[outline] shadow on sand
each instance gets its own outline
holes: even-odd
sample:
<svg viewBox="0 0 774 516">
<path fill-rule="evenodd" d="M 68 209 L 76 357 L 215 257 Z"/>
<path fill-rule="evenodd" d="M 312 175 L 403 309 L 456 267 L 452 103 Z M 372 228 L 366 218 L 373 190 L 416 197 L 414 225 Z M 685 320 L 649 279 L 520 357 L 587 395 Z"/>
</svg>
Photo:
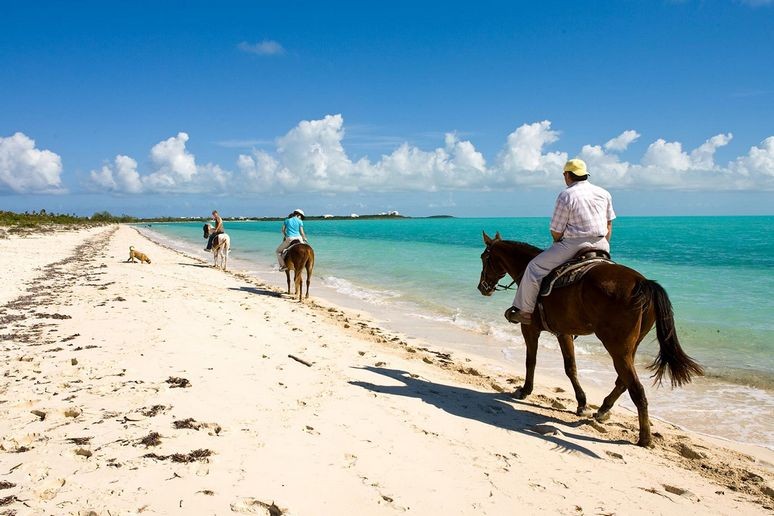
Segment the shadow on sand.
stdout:
<svg viewBox="0 0 774 516">
<path fill-rule="evenodd" d="M 576 428 L 586 423 L 582 417 L 577 422 L 567 422 L 550 416 L 517 409 L 514 404 L 529 407 L 531 403 L 523 403 L 511 397 L 508 393 L 490 392 L 482 392 L 462 387 L 439 384 L 415 377 L 404 371 L 369 366 L 361 368 L 396 380 L 405 385 L 399 386 L 385 386 L 357 381 L 349 383 L 378 393 L 416 398 L 456 416 L 473 420 L 547 441 L 553 443 L 560 452 L 579 452 L 594 458 L 601 458 L 596 453 L 586 447 L 569 440 L 614 444 L 631 444 L 627 441 L 619 440 L 606 440 L 557 428 L 555 424 Z"/>
<path fill-rule="evenodd" d="M 197 263 L 183 262 L 179 262 L 178 265 L 188 266 L 202 268 L 213 268 L 212 264 L 204 263 Z"/>
<path fill-rule="evenodd" d="M 248 287 L 244 286 L 239 288 L 230 287 L 229 290 L 240 291 L 254 294 L 259 295 L 279 298 L 283 297 L 284 294 L 270 290 L 254 287 Z"/>
</svg>

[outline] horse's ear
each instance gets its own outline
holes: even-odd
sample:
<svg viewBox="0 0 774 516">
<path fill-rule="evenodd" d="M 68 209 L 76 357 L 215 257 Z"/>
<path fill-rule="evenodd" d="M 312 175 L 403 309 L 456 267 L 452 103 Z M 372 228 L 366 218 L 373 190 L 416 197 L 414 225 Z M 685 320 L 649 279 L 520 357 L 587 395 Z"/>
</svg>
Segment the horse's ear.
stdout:
<svg viewBox="0 0 774 516">
<path fill-rule="evenodd" d="M 483 231 L 483 240 L 485 244 L 487 246 L 491 244 L 492 240 L 486 233 L 487 232 Z"/>
<path fill-rule="evenodd" d="M 494 238 L 494 241 L 501 241 L 502 239 L 501 235 L 500 235 L 499 231 L 497 231 Z"/>
</svg>

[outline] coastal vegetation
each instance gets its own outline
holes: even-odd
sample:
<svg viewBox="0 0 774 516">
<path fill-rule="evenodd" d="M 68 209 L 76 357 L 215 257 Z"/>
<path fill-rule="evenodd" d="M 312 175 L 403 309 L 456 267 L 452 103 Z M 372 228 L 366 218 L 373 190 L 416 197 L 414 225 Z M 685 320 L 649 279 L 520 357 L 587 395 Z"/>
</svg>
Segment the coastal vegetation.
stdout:
<svg viewBox="0 0 774 516">
<path fill-rule="evenodd" d="M 94 213 L 91 217 L 83 217 L 72 214 L 59 214 L 42 209 L 38 211 L 19 213 L 8 211 L 0 211 L 0 238 L 6 238 L 9 234 L 24 235 L 32 233 L 75 229 L 81 227 L 123 222 L 135 222 L 139 219 L 127 215 L 115 216 L 106 211 Z"/>
<path fill-rule="evenodd" d="M 90 216 L 80 216 L 73 214 L 61 214 L 42 209 L 38 211 L 20 213 L 0 210 L 0 238 L 4 238 L 11 234 L 22 235 L 38 232 L 65 230 L 88 226 L 118 223 L 159 223 L 182 222 L 203 222 L 211 219 L 208 217 L 175 217 L 169 216 L 140 218 L 125 214 L 119 215 L 114 215 L 107 211 L 96 212 Z M 309 215 L 306 220 L 330 220 L 334 221 L 347 220 L 400 219 L 414 218 L 393 212 L 388 213 L 357 215 Z M 285 217 L 224 217 L 224 221 L 228 222 L 243 221 L 281 221 Z M 435 215 L 427 218 L 445 218 L 451 216 L 443 215 Z"/>
<path fill-rule="evenodd" d="M 21 226 L 32 227 L 42 225 L 71 225 L 84 224 L 126 222 L 135 222 L 139 219 L 127 215 L 115 216 L 106 211 L 94 213 L 91 217 L 83 217 L 72 214 L 59 214 L 42 209 L 38 211 L 19 213 L 8 211 L 0 211 L 0 223 L 4 226 Z"/>
</svg>

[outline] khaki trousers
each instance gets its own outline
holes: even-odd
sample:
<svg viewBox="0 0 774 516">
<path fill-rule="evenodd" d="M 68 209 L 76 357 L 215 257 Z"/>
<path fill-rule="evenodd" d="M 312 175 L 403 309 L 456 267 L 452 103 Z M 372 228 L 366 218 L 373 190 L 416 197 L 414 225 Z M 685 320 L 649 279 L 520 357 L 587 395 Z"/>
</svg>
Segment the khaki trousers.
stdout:
<svg viewBox="0 0 774 516">
<path fill-rule="evenodd" d="M 528 265 L 516 293 L 513 304 L 517 308 L 524 313 L 533 313 L 536 304 L 542 279 L 555 268 L 574 257 L 578 252 L 588 249 L 600 249 L 609 252 L 610 247 L 606 237 L 598 237 L 566 238 L 554 244 L 534 258 Z"/>
</svg>

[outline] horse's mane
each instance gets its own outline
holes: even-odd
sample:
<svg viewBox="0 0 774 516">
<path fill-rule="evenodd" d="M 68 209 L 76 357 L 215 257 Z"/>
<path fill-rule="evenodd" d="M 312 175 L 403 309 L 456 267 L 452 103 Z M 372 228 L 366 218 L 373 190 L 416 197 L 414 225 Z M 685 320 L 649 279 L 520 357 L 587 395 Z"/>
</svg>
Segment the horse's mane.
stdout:
<svg viewBox="0 0 774 516">
<path fill-rule="evenodd" d="M 509 248 L 516 248 L 515 250 L 522 253 L 529 254 L 534 256 L 542 252 L 542 249 L 528 243 L 518 241 L 506 240 L 501 240 L 500 243 L 501 243 Z"/>
</svg>

